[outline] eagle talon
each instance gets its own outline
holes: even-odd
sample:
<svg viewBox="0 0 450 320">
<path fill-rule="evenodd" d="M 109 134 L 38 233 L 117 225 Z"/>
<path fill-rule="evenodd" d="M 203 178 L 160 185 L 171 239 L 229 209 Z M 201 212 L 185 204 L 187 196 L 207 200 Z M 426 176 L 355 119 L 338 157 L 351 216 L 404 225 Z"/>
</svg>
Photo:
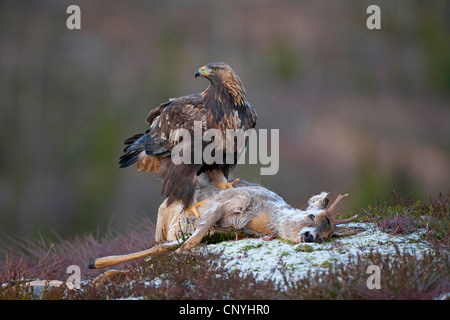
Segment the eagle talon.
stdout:
<svg viewBox="0 0 450 320">
<path fill-rule="evenodd" d="M 231 188 L 234 188 L 233 185 L 236 181 L 237 182 L 241 180 L 238 178 L 234 179 L 233 181 L 225 183 L 226 184 L 221 184 L 215 185 L 218 187 L 223 190 Z"/>
<path fill-rule="evenodd" d="M 188 218 L 190 212 L 191 212 L 195 215 L 198 220 L 199 218 L 199 214 L 197 208 L 197 207 L 202 205 L 206 203 L 206 200 L 205 200 L 192 204 L 186 209 L 186 218 Z"/>
</svg>

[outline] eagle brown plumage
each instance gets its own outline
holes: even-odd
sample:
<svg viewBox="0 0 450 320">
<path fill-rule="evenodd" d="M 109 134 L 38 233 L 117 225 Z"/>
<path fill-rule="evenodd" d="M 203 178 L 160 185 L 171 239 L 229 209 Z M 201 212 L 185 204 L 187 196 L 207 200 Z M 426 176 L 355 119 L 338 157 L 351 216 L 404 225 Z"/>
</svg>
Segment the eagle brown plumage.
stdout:
<svg viewBox="0 0 450 320">
<path fill-rule="evenodd" d="M 194 121 L 201 121 L 202 127 L 202 138 L 205 130 L 213 128 L 222 131 L 222 137 L 226 137 L 226 129 L 240 129 L 247 130 L 255 127 L 257 118 L 255 110 L 247 100 L 244 86 L 239 78 L 230 66 L 225 63 L 210 63 L 198 69 L 195 78 L 200 76 L 209 80 L 210 84 L 204 92 L 171 99 L 150 112 L 146 120 L 149 125 L 145 133 L 137 134 L 123 142 L 127 146 L 119 160 L 120 168 L 129 166 L 137 162 L 138 170 L 150 172 L 154 170 L 163 182 L 162 193 L 168 197 L 168 206 L 175 201 L 182 201 L 188 215 L 190 209 L 196 214 L 195 205 L 192 210 L 194 200 L 195 190 L 200 187 L 198 177 L 202 173 L 208 173 L 212 181 L 221 188 L 232 187 L 228 181 L 228 175 L 235 165 L 240 155 L 244 150 L 239 150 L 235 144 L 234 152 L 234 163 L 226 162 L 226 152 L 223 153 L 223 164 L 216 163 L 208 164 L 204 162 L 197 164 L 174 164 L 171 160 L 171 151 L 178 142 L 168 139 L 174 130 L 182 128 L 188 130 L 192 138 L 194 137 Z M 203 149 L 214 140 L 210 142 L 202 142 Z"/>
</svg>

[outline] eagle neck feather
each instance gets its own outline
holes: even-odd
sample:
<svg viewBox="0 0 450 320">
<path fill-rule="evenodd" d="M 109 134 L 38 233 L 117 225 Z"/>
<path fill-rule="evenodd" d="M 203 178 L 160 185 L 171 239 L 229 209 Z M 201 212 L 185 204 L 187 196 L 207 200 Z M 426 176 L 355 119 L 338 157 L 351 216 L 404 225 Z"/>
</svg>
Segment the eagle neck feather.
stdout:
<svg viewBox="0 0 450 320">
<path fill-rule="evenodd" d="M 235 108 L 240 106 L 244 106 L 247 104 L 245 88 L 244 89 L 242 82 L 238 78 L 230 77 L 224 82 L 219 84 L 215 84 L 211 83 L 208 88 L 204 91 L 202 95 L 205 100 L 209 102 L 211 106 L 218 107 L 220 106 L 216 104 L 226 105 Z"/>
</svg>

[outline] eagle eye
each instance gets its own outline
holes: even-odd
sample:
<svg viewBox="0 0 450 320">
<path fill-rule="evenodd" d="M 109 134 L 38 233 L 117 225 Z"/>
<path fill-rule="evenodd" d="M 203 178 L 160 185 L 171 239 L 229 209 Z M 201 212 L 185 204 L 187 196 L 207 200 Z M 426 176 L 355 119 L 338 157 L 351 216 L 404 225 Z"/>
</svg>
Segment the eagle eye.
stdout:
<svg viewBox="0 0 450 320">
<path fill-rule="evenodd" d="M 214 72 L 217 72 L 218 71 L 218 67 L 213 67 L 210 69 Z"/>
</svg>

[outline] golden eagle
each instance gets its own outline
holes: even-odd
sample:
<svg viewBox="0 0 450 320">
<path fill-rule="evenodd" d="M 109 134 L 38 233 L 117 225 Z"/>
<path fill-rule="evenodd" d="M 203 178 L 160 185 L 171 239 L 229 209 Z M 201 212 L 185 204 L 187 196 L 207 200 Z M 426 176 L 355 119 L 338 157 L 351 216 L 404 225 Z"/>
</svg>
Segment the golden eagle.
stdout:
<svg viewBox="0 0 450 320">
<path fill-rule="evenodd" d="M 203 173 L 208 173 L 213 183 L 223 189 L 232 187 L 232 182 L 228 183 L 228 175 L 235 165 L 240 155 L 244 150 L 235 145 L 231 163 L 226 157 L 226 152 L 223 152 L 223 161 L 210 162 L 206 163 L 203 158 L 199 163 L 185 163 L 175 164 L 171 159 L 171 151 L 180 141 L 171 138 L 171 134 L 178 129 L 186 129 L 194 138 L 194 123 L 201 123 L 202 135 L 208 129 L 217 129 L 222 133 L 222 137 L 226 137 L 226 130 L 229 129 L 246 131 L 255 127 L 257 116 L 255 111 L 251 104 L 247 101 L 245 89 L 241 81 L 231 67 L 224 62 L 210 63 L 198 69 L 194 78 L 201 76 L 209 80 L 210 84 L 204 92 L 170 99 L 150 112 L 146 120 L 149 125 L 146 131 L 129 138 L 123 143 L 127 146 L 119 160 L 120 168 L 129 166 L 136 162 L 139 171 L 144 170 L 148 172 L 155 171 L 163 183 L 162 193 L 168 197 L 168 205 L 178 200 L 183 203 L 187 215 L 192 211 L 195 215 L 199 215 L 195 207 L 202 203 L 194 204 L 195 189 L 200 188 L 198 176 Z M 202 140 L 201 145 L 203 150 L 216 139 L 212 139 L 209 143 Z M 225 146 L 226 139 L 223 139 L 223 150 L 227 150 Z"/>
</svg>

